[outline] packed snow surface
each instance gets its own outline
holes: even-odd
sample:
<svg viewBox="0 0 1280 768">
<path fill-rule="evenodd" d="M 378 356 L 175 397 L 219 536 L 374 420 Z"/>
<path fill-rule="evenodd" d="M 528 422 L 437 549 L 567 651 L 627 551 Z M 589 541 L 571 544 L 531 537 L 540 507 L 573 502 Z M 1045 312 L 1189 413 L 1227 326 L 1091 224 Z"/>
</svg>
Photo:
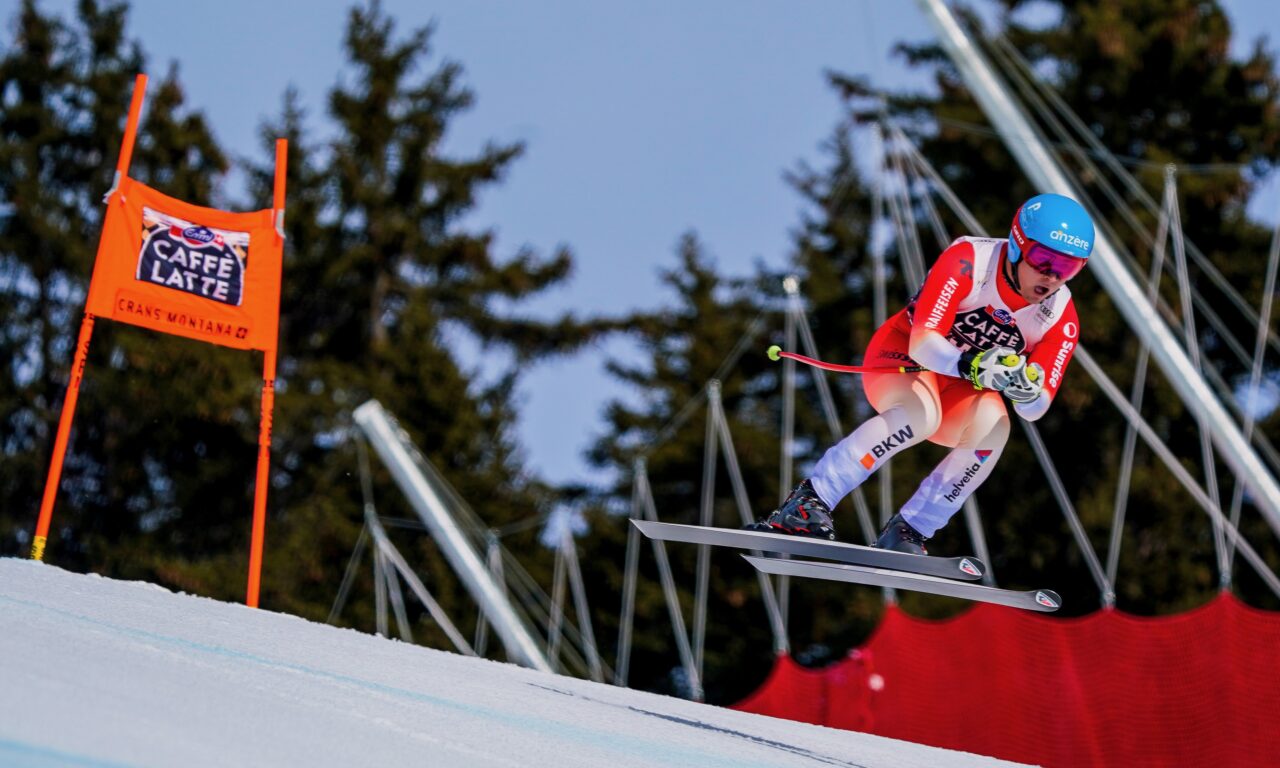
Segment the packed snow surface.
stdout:
<svg viewBox="0 0 1280 768">
<path fill-rule="evenodd" d="M 30 560 L 0 559 L 0 766 L 400 766 L 700 767 L 809 766 L 924 768 L 1013 765 L 994 759 L 744 713 L 453 654 L 306 621 L 292 616 L 172 592 L 153 585 L 76 574 Z"/>
</svg>

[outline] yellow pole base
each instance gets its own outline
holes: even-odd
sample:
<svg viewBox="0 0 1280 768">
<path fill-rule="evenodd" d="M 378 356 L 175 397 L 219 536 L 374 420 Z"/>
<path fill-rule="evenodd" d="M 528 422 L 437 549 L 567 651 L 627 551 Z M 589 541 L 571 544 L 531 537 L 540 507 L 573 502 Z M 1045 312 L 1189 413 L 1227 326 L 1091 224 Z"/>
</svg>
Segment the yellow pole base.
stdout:
<svg viewBox="0 0 1280 768">
<path fill-rule="evenodd" d="M 42 561 L 47 540 L 47 537 L 41 536 L 35 536 L 33 540 L 31 555 L 31 559 L 38 561 Z"/>
</svg>

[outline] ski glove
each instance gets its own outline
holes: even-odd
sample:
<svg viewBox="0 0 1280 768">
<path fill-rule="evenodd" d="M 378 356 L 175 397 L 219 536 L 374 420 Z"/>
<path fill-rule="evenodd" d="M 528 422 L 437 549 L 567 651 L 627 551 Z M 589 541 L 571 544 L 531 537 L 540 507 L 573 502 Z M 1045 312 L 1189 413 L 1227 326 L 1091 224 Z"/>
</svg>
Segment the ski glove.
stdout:
<svg viewBox="0 0 1280 768">
<path fill-rule="evenodd" d="M 988 389 L 1003 392 L 1021 376 L 1025 367 L 1025 359 L 1009 347 L 995 347 L 989 350 L 971 351 L 963 353 L 958 363 L 958 371 L 960 376 L 972 382 L 976 389 Z"/>
<path fill-rule="evenodd" d="M 1037 399 L 1043 389 L 1044 377 L 1043 368 L 1037 363 L 1031 363 L 1024 366 L 1014 378 L 1012 382 L 1001 391 L 1010 400 L 1016 403 L 1031 403 Z"/>
</svg>

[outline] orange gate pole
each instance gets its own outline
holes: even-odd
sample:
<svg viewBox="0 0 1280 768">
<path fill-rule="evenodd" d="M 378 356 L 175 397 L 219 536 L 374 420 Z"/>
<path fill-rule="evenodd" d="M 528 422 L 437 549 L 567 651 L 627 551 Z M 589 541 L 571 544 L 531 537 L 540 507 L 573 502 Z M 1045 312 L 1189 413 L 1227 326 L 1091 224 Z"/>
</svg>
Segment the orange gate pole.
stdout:
<svg viewBox="0 0 1280 768">
<path fill-rule="evenodd" d="M 64 400 L 52 456 L 32 545 L 31 558 L 38 561 L 43 560 L 56 495 L 60 480 L 75 409 L 82 380 L 94 324 L 94 316 L 86 312 L 83 317 L 72 365 L 71 374 Z M 127 176 L 136 137 L 147 81 L 145 73 L 136 76 L 120 154 L 118 158 L 113 185 L 104 202 L 109 203 L 110 196 L 118 186 L 121 178 Z"/>
<path fill-rule="evenodd" d="M 65 395 L 52 457 L 44 491 L 35 534 L 32 543 L 31 558 L 38 561 L 43 559 L 56 493 L 58 488 L 71 427 L 94 324 L 94 316 L 86 313 L 83 317 L 72 365 L 71 375 Z"/>
<path fill-rule="evenodd" d="M 259 603 L 260 580 L 265 534 L 266 500 L 269 482 L 269 463 L 274 400 L 275 352 L 271 349 L 265 353 L 264 366 L 264 379 L 261 397 L 261 414 L 258 444 L 259 445 L 249 567 L 246 606 L 257 608 Z"/>
<path fill-rule="evenodd" d="M 269 466 L 276 369 L 276 347 L 265 350 L 259 438 L 259 449 L 257 469 L 246 604 L 250 607 L 258 607 L 259 602 L 261 569 L 265 535 L 266 501 L 269 483 Z M 287 163 L 287 141 L 279 138 L 276 143 L 275 171 L 272 208 L 278 244 L 283 248 L 284 232 L 283 225 Z"/>
</svg>

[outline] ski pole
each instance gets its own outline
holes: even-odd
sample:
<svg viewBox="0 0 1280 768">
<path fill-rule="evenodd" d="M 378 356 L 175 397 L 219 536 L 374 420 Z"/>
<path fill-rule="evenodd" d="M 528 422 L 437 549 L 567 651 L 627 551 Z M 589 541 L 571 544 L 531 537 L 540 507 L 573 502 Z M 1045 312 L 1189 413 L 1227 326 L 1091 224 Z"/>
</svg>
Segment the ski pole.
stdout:
<svg viewBox="0 0 1280 768">
<path fill-rule="evenodd" d="M 768 348 L 767 354 L 770 360 L 777 361 L 781 358 L 789 358 L 811 366 L 830 371 L 844 373 L 912 373 L 925 371 L 929 369 L 919 365 L 890 367 L 858 366 L 838 365 L 802 355 L 782 350 L 780 346 L 774 345 Z"/>
</svg>

